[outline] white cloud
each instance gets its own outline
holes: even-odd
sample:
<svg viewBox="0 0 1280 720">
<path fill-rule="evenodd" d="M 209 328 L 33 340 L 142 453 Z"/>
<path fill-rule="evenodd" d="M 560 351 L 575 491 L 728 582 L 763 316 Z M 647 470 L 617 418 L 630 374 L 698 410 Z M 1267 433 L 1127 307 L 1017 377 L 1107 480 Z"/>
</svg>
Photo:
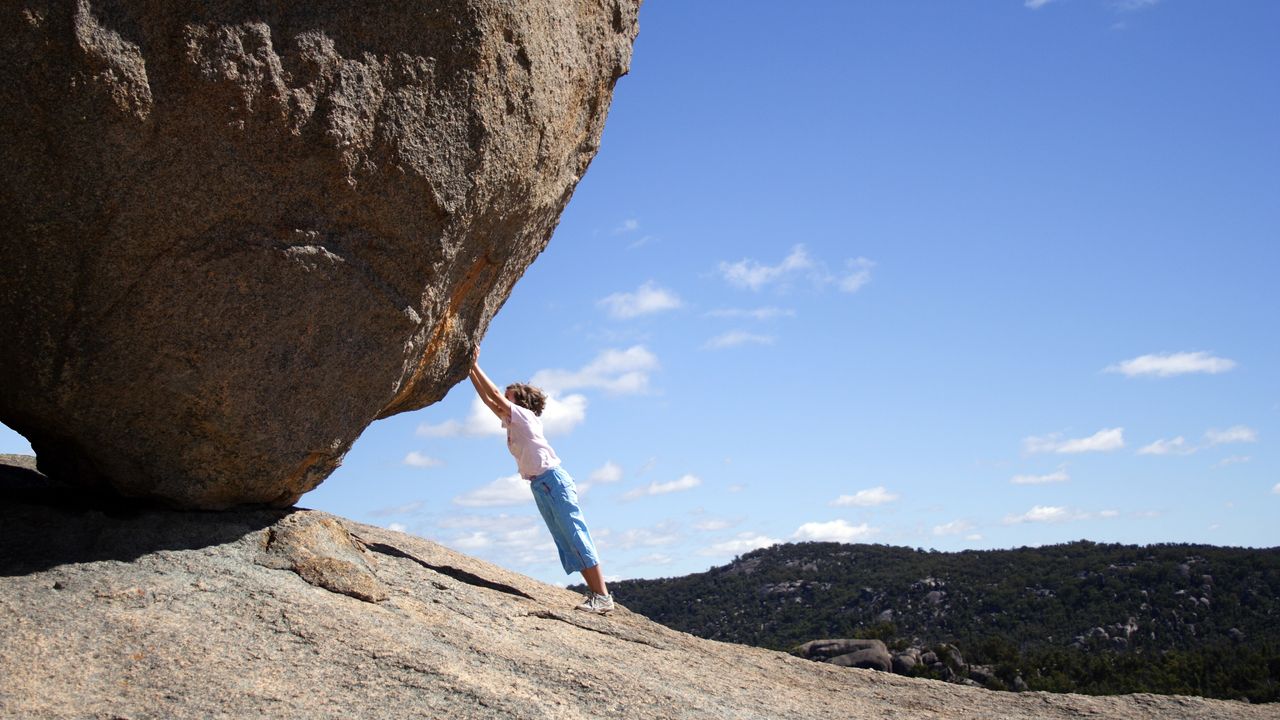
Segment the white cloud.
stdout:
<svg viewBox="0 0 1280 720">
<path fill-rule="evenodd" d="M 705 316 L 710 317 L 740 319 L 752 319 L 762 321 L 785 317 L 794 317 L 796 314 L 794 310 L 780 308 L 769 306 L 753 309 L 740 309 L 736 308 L 720 309 L 709 311 Z"/>
<path fill-rule="evenodd" d="M 852 495 L 842 495 L 829 504 L 836 506 L 873 507 L 897 500 L 899 496 L 888 491 L 882 485 L 873 488 L 861 490 Z"/>
<path fill-rule="evenodd" d="M 1048 484 L 1053 483 L 1066 482 L 1070 479 L 1069 475 L 1065 469 L 1060 469 L 1055 472 L 1043 475 L 1015 475 L 1010 481 L 1012 484 L 1025 485 Z"/>
<path fill-rule="evenodd" d="M 652 528 L 640 528 L 630 529 L 617 534 L 610 533 L 606 536 L 607 540 L 606 546 L 627 550 L 637 547 L 654 547 L 673 544 L 680 539 L 680 535 L 674 523 L 667 521 Z"/>
<path fill-rule="evenodd" d="M 585 421 L 587 399 L 579 394 L 573 394 L 560 398 L 548 393 L 545 407 L 541 417 L 544 428 L 544 433 L 549 437 L 560 436 L 568 433 L 575 427 Z"/>
<path fill-rule="evenodd" d="M 643 346 L 637 345 L 623 350 L 609 349 L 600 353 L 589 363 L 577 371 L 553 369 L 541 370 L 534 375 L 531 383 L 549 393 L 554 393 L 577 389 L 598 389 L 617 394 L 631 394 L 643 392 L 647 389 L 650 373 L 660 367 L 657 357 Z"/>
<path fill-rule="evenodd" d="M 730 485 L 726 488 L 728 492 L 733 493 L 737 493 L 741 492 L 746 489 L 746 485 L 738 483 Z"/>
<path fill-rule="evenodd" d="M 454 521 L 459 518 L 448 518 L 448 522 L 441 521 L 440 527 L 464 528 L 468 531 L 437 541 L 451 548 L 482 556 L 509 567 L 554 563 L 555 557 L 554 542 L 536 514 L 532 515 L 509 516 L 504 514 L 463 516 L 460 523 Z"/>
<path fill-rule="evenodd" d="M 638 219 L 633 218 L 629 218 L 623 220 L 613 231 L 614 234 L 619 234 L 632 232 L 636 231 L 639 227 Z"/>
<path fill-rule="evenodd" d="M 974 528 L 971 524 L 962 520 L 957 520 L 945 524 L 933 526 L 932 533 L 937 536 L 959 535 L 966 533 Z"/>
<path fill-rule="evenodd" d="M 442 461 L 425 455 L 416 451 L 410 451 L 401 462 L 404 464 L 412 467 L 423 468 L 429 468 L 443 465 Z"/>
<path fill-rule="evenodd" d="M 406 526 L 400 523 L 393 523 L 388 524 L 387 529 L 394 532 L 405 533 L 407 530 Z"/>
<path fill-rule="evenodd" d="M 437 424 L 420 424 L 415 432 L 419 436 L 435 438 L 456 437 L 501 436 L 505 433 L 497 416 L 477 397 L 472 399 L 470 413 L 464 421 L 451 420 Z M 573 394 L 560 398 L 548 391 L 545 407 L 541 416 L 545 434 L 549 436 L 564 435 L 586 420 L 587 399 L 579 394 Z"/>
<path fill-rule="evenodd" d="M 744 259 L 735 263 L 721 262 L 719 268 L 722 275 L 730 284 L 753 290 L 759 290 L 764 286 L 781 280 L 797 271 L 814 268 L 814 263 L 809 257 L 803 245 L 795 245 L 788 256 L 778 265 L 768 266 L 751 259 Z"/>
<path fill-rule="evenodd" d="M 762 548 L 778 544 L 780 541 L 761 534 L 755 534 L 748 532 L 738 534 L 736 538 L 718 543 L 699 551 L 702 556 L 715 556 L 738 555 Z"/>
<path fill-rule="evenodd" d="M 1174 353 L 1144 355 L 1109 366 L 1103 371 L 1122 374 L 1128 377 L 1146 376 L 1165 377 L 1196 373 L 1218 374 L 1233 369 L 1237 364 L 1232 360 L 1213 356 L 1206 352 L 1178 352 Z"/>
<path fill-rule="evenodd" d="M 1120 516 L 1120 512 L 1116 510 L 1104 510 L 1099 513 L 1099 517 L 1106 519 L 1110 519 L 1115 518 Z"/>
<path fill-rule="evenodd" d="M 1017 524 L 1025 522 L 1060 522 L 1089 519 L 1087 514 L 1073 511 L 1068 508 L 1059 506 L 1042 506 L 1038 505 L 1021 515 L 1008 515 L 1004 520 L 1004 524 Z"/>
<path fill-rule="evenodd" d="M 416 431 L 417 436 L 436 438 L 466 436 L 503 435 L 504 431 L 497 416 L 476 396 L 472 400 L 469 415 L 464 421 L 450 420 L 437 424 L 420 424 Z"/>
<path fill-rule="evenodd" d="M 965 536 L 965 540 L 972 541 L 980 541 L 984 539 L 983 534 L 976 533 Z"/>
<path fill-rule="evenodd" d="M 447 545 L 455 549 L 460 550 L 472 551 L 484 549 L 493 545 L 493 541 L 490 537 L 489 533 L 481 531 L 477 531 L 466 535 L 454 538 L 446 542 Z"/>
<path fill-rule="evenodd" d="M 612 461 L 606 461 L 605 464 L 593 471 L 589 476 L 588 480 L 593 483 L 599 483 L 604 484 L 615 483 L 621 480 L 623 476 L 623 472 L 621 467 Z"/>
<path fill-rule="evenodd" d="M 613 317 L 619 319 L 628 319 L 644 315 L 681 308 L 682 302 L 676 294 L 666 289 L 657 286 L 651 281 L 642 285 L 633 293 L 614 293 L 597 302 Z"/>
<path fill-rule="evenodd" d="M 696 523 L 693 527 L 697 530 L 706 532 L 723 530 L 728 528 L 732 525 L 728 521 L 719 519 L 710 519 Z"/>
<path fill-rule="evenodd" d="M 841 518 L 827 522 L 812 522 L 801 525 L 793 535 L 796 540 L 807 541 L 852 542 L 869 538 L 878 532 L 878 529 L 869 527 L 866 523 L 855 526 L 851 525 Z"/>
<path fill-rule="evenodd" d="M 1035 10 L 1043 7 L 1054 0 L 1024 0 L 1024 7 Z"/>
<path fill-rule="evenodd" d="M 486 485 L 454 498 L 454 504 L 466 507 L 494 507 L 518 505 L 533 501 L 528 481 L 524 480 L 518 473 L 500 478 Z"/>
<path fill-rule="evenodd" d="M 1123 428 L 1102 429 L 1090 437 L 1075 439 L 1062 439 L 1060 435 L 1056 433 L 1040 437 L 1026 437 L 1023 442 L 1025 452 L 1030 453 L 1052 452 L 1066 454 L 1113 451 L 1124 447 Z"/>
<path fill-rule="evenodd" d="M 623 500 L 633 500 L 640 497 L 666 494 L 693 489 L 701 484 L 701 479 L 691 474 L 687 474 L 676 480 L 664 483 L 655 482 L 643 487 L 633 489 L 622 496 Z"/>
<path fill-rule="evenodd" d="M 1187 445 L 1184 437 L 1179 436 L 1170 440 L 1160 439 L 1150 444 L 1139 449 L 1136 454 L 1143 455 L 1187 455 L 1196 452 L 1198 448 Z"/>
<path fill-rule="evenodd" d="M 1280 483 L 1278 483 L 1273 487 L 1272 492 L 1272 494 L 1275 494 L 1280 495 Z"/>
<path fill-rule="evenodd" d="M 1210 429 L 1205 434 L 1206 441 L 1211 445 L 1234 443 L 1257 442 L 1257 431 L 1242 425 L 1238 425 L 1224 430 Z"/>
<path fill-rule="evenodd" d="M 745 344 L 772 345 L 775 341 L 774 336 L 755 334 L 739 330 L 724 333 L 708 340 L 704 345 L 703 349 L 722 349 L 740 346 Z"/>
<path fill-rule="evenodd" d="M 871 281 L 871 269 L 876 263 L 866 258 L 860 257 L 846 261 L 847 273 L 840 281 L 839 286 L 841 291 L 849 293 L 855 292 Z"/>
</svg>

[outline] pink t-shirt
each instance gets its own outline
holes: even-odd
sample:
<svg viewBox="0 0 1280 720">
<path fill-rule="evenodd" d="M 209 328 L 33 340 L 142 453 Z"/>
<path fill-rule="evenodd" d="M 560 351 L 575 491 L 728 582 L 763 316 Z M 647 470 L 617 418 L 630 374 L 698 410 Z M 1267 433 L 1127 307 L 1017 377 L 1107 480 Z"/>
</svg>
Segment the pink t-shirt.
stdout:
<svg viewBox="0 0 1280 720">
<path fill-rule="evenodd" d="M 544 472 L 560 465 L 560 460 L 545 438 L 541 419 L 531 411 L 510 402 L 511 412 L 511 420 L 502 424 L 507 430 L 508 449 L 517 461 L 519 475 L 528 480 L 537 477 Z"/>
</svg>

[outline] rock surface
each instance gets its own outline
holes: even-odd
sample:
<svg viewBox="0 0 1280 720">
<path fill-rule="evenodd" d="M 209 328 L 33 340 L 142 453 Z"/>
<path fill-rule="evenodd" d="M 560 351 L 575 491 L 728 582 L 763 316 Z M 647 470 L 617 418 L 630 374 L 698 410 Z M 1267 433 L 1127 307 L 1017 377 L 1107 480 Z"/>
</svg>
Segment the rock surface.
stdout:
<svg viewBox="0 0 1280 720">
<path fill-rule="evenodd" d="M 595 155 L 615 82 L 628 68 L 640 0 L 448 0 L 428 3 L 340 2 L 277 3 L 264 0 L 161 3 L 138 0 L 16 0 L 0 12 L 0 332 L 0 420 L 30 439 L 45 474 L 125 496 L 155 498 L 179 507 L 222 508 L 243 504 L 290 505 L 329 474 L 372 420 L 430 404 L 466 375 L 466 358 L 519 277 L 544 247 L 579 179 Z"/>
<path fill-rule="evenodd" d="M 243 510 L 215 513 L 101 508 L 67 503 L 30 481 L 36 473 L 0 468 L 19 489 L 0 492 L 0 706 L 0 717 L 169 719 L 202 718 L 677 718 L 998 718 L 1048 720 L 1072 718 L 1238 720 L 1280 718 L 1280 708 L 1194 698 L 1141 695 L 1113 697 L 1001 693 L 813 662 L 782 653 L 694 638 L 621 609 L 605 619 L 573 611 L 577 596 L 417 538 L 307 510 Z M 383 590 L 383 599 L 344 592 L 332 577 L 365 576 Z M 304 570 L 307 558 L 343 569 L 331 577 Z"/>
</svg>

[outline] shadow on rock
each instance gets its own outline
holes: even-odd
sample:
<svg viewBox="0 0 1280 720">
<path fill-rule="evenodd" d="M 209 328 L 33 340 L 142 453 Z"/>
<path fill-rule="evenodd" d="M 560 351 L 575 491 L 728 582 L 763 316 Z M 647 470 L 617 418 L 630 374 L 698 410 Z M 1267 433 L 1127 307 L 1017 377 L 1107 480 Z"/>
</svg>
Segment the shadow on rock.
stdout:
<svg viewBox="0 0 1280 720">
<path fill-rule="evenodd" d="M 0 577 L 25 575 L 69 563 L 111 560 L 126 562 L 156 551 L 197 549 L 231 542 L 277 523 L 297 509 L 253 509 L 221 512 L 173 511 L 102 495 L 87 495 L 84 490 L 56 484 L 34 469 L 34 457 L 0 456 Z"/>
</svg>

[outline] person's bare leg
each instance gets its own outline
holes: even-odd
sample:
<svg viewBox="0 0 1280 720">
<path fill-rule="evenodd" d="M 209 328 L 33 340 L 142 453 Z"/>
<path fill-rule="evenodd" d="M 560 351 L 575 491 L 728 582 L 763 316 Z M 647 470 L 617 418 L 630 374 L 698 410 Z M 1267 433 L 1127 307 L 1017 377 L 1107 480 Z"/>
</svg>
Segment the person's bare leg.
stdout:
<svg viewBox="0 0 1280 720">
<path fill-rule="evenodd" d="M 608 594 L 605 582 L 599 564 L 589 568 L 583 569 L 581 573 L 588 587 L 595 593 L 599 595 L 606 595 Z"/>
</svg>

